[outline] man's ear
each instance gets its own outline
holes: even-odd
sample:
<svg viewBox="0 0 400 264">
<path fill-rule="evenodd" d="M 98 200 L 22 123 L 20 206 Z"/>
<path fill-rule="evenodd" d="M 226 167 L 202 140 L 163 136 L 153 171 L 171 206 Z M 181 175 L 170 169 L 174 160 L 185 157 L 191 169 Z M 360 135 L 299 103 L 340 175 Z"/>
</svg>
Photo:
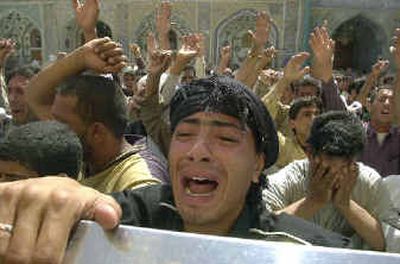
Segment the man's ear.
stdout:
<svg viewBox="0 0 400 264">
<path fill-rule="evenodd" d="M 265 155 L 263 154 L 258 154 L 256 158 L 256 160 L 254 166 L 254 173 L 252 177 L 252 182 L 257 183 L 259 182 L 259 179 L 260 175 L 264 168 L 265 164 Z"/>
<path fill-rule="evenodd" d="M 295 121 L 291 119 L 289 119 L 288 122 L 289 128 L 292 130 L 296 129 L 295 128 Z"/>
<path fill-rule="evenodd" d="M 90 140 L 96 143 L 102 142 L 106 135 L 108 131 L 108 130 L 103 123 L 97 122 L 95 122 L 91 124 L 88 129 L 88 133 L 90 136 Z"/>
</svg>

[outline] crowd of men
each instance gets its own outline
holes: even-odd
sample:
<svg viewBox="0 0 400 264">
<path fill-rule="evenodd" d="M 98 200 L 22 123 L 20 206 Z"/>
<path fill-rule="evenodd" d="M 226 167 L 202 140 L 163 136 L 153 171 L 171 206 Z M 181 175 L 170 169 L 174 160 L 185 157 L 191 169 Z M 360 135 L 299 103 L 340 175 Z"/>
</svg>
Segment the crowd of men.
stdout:
<svg viewBox="0 0 400 264">
<path fill-rule="evenodd" d="M 94 220 L 106 229 L 114 229 L 119 223 L 124 224 L 187 232 L 328 246 L 396 252 L 400 254 L 400 220 L 398 208 L 385 185 L 385 178 L 400 175 L 400 103 L 400 57 L 400 28 L 395 31 L 391 51 L 395 74 L 388 74 L 389 62 L 380 58 L 371 68 L 371 73 L 362 76 L 334 70 L 335 41 L 330 36 L 327 23 L 317 27 L 310 35 L 310 52 L 301 52 L 292 56 L 282 69 L 271 69 L 271 63 L 276 53 L 274 47 L 267 47 L 271 21 L 264 11 L 257 15 L 255 29 L 248 29 L 253 45 L 238 69 L 232 70 L 230 63 L 232 46 L 221 48 L 219 64 L 212 68 L 206 63 L 204 38 L 201 34 L 183 35 L 179 49 L 172 51 L 169 40 L 172 6 L 168 1 L 160 4 L 156 17 L 156 32 L 149 32 L 145 55 L 136 43 L 129 46 L 135 61 L 128 61 L 121 45 L 108 37 L 97 35 L 96 26 L 100 11 L 99 0 L 86 0 L 85 4 L 72 0 L 76 21 L 84 35 L 85 43 L 42 69 L 23 64 L 5 74 L 4 64 L 16 47 L 11 39 L 0 39 L 2 130 L 0 149 L 0 256 L 8 263 L 44 262 L 61 263 L 70 232 L 76 222 L 82 219 Z"/>
</svg>

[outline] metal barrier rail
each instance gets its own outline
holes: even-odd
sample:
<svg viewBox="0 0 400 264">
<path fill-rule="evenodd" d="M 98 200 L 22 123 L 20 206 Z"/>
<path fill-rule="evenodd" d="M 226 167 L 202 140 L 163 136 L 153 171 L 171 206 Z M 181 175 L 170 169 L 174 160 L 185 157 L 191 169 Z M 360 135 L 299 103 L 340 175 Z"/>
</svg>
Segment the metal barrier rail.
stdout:
<svg viewBox="0 0 400 264">
<path fill-rule="evenodd" d="M 213 263 L 224 264 L 245 263 L 258 264 L 264 263 L 273 264 L 299 264 L 303 263 L 312 264 L 343 264 L 347 263 L 400 264 L 400 254 L 381 253 L 372 251 L 352 250 L 297 245 L 285 243 L 211 236 L 179 232 L 174 232 L 127 226 L 120 226 L 115 232 L 104 232 L 100 226 L 92 222 L 82 221 L 70 241 L 64 261 L 67 264 L 71 263 L 84 264 L 110 263 L 114 264 L 121 263 L 165 264 L 209 264 Z"/>
</svg>

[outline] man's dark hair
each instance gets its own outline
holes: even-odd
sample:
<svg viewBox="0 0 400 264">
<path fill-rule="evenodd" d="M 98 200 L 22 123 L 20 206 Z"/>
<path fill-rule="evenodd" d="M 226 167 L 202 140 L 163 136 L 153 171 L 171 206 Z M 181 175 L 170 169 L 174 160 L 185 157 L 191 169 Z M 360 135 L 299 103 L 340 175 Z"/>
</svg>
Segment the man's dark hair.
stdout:
<svg viewBox="0 0 400 264">
<path fill-rule="evenodd" d="M 291 103 L 288 115 L 289 115 L 289 119 L 293 120 L 296 119 L 299 113 L 302 108 L 309 107 L 313 106 L 317 108 L 322 112 L 322 103 L 321 99 L 315 96 L 310 96 L 312 97 L 301 97 L 296 99 Z"/>
<path fill-rule="evenodd" d="M 24 77 L 28 79 L 31 79 L 34 75 L 38 73 L 38 72 L 37 68 L 30 65 L 22 65 L 24 66 L 19 66 L 17 67 L 8 74 L 6 82 L 8 83 L 10 80 L 16 76 L 20 76 Z"/>
<path fill-rule="evenodd" d="M 324 154 L 343 157 L 354 157 L 363 150 L 365 142 L 365 136 L 363 127 L 361 122 L 354 114 L 343 111 L 330 111 L 319 116 L 314 119 L 308 142 L 314 155 Z"/>
<path fill-rule="evenodd" d="M 59 87 L 58 92 L 60 95 L 67 96 L 71 95 L 76 96 L 78 100 L 76 108 L 77 112 L 85 123 L 90 124 L 94 122 L 98 122 L 102 123 L 113 133 L 116 138 L 122 137 L 126 128 L 128 119 L 127 114 L 127 104 L 126 99 L 119 84 L 113 80 L 102 76 L 86 75 L 80 75 L 72 78 Z"/>
<path fill-rule="evenodd" d="M 0 160 L 7 161 L 14 161 L 18 162 L 29 169 L 34 171 L 41 175 L 55 175 L 60 173 L 64 173 L 73 178 L 77 178 L 81 168 L 82 160 L 82 149 L 80 141 L 76 134 L 70 130 L 68 126 L 56 121 L 40 121 L 26 124 L 15 128 L 10 131 L 5 138 L 0 141 Z"/>
<path fill-rule="evenodd" d="M 179 122 L 186 117 L 199 112 L 213 112 L 225 114 L 236 118 L 240 120 L 243 126 L 247 125 L 252 130 L 255 140 L 255 145 L 257 153 L 264 153 L 266 158 L 266 168 L 275 163 L 278 152 L 278 145 L 277 136 L 274 124 L 265 106 L 257 96 L 243 84 L 226 76 L 213 76 L 208 78 L 196 80 L 188 84 L 184 84 L 179 87 L 171 102 L 170 118 L 172 131 L 174 131 Z"/>
<path fill-rule="evenodd" d="M 317 90 L 317 95 L 319 95 L 322 88 L 322 84 L 319 80 L 312 77 L 308 75 L 306 75 L 301 79 L 297 81 L 292 84 L 293 90 L 295 92 L 296 92 L 302 88 L 300 87 L 309 86 L 314 86 Z"/>
</svg>

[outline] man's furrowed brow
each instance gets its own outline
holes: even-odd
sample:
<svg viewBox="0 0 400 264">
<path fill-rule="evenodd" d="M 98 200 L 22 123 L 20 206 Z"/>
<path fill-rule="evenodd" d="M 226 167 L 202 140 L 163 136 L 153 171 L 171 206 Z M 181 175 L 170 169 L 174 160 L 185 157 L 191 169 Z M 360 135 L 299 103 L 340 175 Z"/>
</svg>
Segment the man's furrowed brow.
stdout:
<svg viewBox="0 0 400 264">
<path fill-rule="evenodd" d="M 182 120 L 183 123 L 190 124 L 198 125 L 203 124 L 208 126 L 221 127 L 228 127 L 235 128 L 241 131 L 245 130 L 244 127 L 241 126 L 232 122 L 220 120 L 203 120 L 196 118 L 187 118 Z"/>
</svg>

